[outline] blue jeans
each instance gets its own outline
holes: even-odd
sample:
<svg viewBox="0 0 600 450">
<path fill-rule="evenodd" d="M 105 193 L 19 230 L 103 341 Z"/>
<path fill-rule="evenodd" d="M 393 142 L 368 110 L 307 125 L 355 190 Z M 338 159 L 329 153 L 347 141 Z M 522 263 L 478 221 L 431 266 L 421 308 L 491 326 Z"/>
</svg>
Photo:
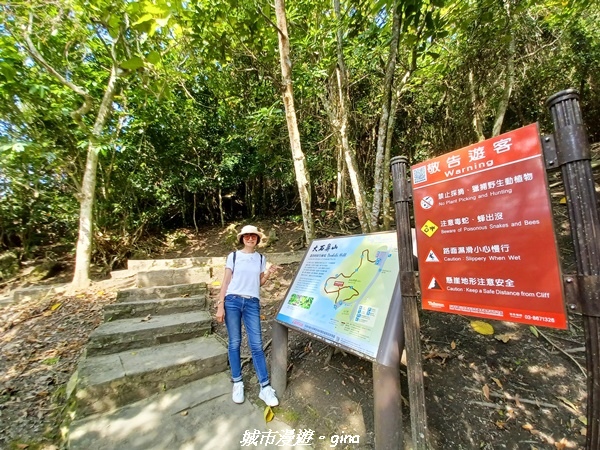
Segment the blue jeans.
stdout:
<svg viewBox="0 0 600 450">
<path fill-rule="evenodd" d="M 265 386 L 269 384 L 269 379 L 265 356 L 262 346 L 262 334 L 260 322 L 260 304 L 259 299 L 253 297 L 247 298 L 229 293 L 225 298 L 225 322 L 229 337 L 228 350 L 228 354 L 233 383 L 242 381 L 240 348 L 242 340 L 241 322 L 243 320 L 248 340 L 248 344 L 252 355 L 252 359 L 258 380 L 261 386 Z"/>
</svg>

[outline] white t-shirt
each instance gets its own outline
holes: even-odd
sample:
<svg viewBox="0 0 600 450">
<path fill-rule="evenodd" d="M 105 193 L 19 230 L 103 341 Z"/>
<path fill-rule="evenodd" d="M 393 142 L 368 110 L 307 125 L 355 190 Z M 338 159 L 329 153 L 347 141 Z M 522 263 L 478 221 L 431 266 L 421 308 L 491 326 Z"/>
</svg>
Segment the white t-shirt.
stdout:
<svg viewBox="0 0 600 450">
<path fill-rule="evenodd" d="M 263 256 L 261 261 L 261 256 L 258 252 L 250 253 L 245 253 L 241 251 L 237 251 L 235 268 L 233 262 L 233 253 L 229 254 L 226 261 L 226 268 L 233 270 L 233 275 L 226 292 L 226 295 L 232 294 L 248 296 L 260 298 L 260 274 L 266 270 L 266 257 Z"/>
</svg>

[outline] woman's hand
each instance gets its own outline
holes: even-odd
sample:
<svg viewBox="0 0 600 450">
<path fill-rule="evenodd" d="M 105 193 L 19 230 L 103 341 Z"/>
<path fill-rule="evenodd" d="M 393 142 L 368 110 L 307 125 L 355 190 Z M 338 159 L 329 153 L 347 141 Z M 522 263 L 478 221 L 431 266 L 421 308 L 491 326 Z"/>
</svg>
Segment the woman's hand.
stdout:
<svg viewBox="0 0 600 450">
<path fill-rule="evenodd" d="M 224 301 L 220 301 L 218 304 L 217 308 L 216 319 L 218 323 L 223 323 L 224 321 L 225 316 Z"/>
<path fill-rule="evenodd" d="M 267 271 L 268 274 L 271 275 L 275 273 L 280 269 L 281 269 L 281 266 L 273 265 L 271 265 Z"/>
</svg>

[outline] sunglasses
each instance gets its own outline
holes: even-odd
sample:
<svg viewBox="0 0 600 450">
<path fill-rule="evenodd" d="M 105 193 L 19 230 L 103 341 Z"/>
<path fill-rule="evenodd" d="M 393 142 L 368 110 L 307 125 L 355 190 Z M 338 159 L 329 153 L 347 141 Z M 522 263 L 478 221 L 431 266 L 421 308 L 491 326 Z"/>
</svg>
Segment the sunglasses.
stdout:
<svg viewBox="0 0 600 450">
<path fill-rule="evenodd" d="M 244 236 L 243 234 L 243 239 L 246 239 L 251 238 L 256 240 L 258 239 L 258 235 L 254 234 L 245 234 Z"/>
</svg>

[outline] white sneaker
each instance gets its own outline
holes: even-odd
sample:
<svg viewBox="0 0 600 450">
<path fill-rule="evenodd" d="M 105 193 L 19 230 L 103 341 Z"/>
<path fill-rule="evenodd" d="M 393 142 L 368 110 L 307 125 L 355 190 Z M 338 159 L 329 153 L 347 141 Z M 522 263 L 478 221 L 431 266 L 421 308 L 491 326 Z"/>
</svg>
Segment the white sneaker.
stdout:
<svg viewBox="0 0 600 450">
<path fill-rule="evenodd" d="M 269 385 L 268 385 L 260 389 L 259 398 L 261 399 L 269 406 L 273 407 L 279 405 L 279 402 L 276 396 L 276 393 L 274 389 Z"/>
<path fill-rule="evenodd" d="M 244 385 L 242 381 L 238 382 L 234 382 L 233 384 L 232 399 L 234 403 L 240 404 L 244 402 Z"/>
</svg>

